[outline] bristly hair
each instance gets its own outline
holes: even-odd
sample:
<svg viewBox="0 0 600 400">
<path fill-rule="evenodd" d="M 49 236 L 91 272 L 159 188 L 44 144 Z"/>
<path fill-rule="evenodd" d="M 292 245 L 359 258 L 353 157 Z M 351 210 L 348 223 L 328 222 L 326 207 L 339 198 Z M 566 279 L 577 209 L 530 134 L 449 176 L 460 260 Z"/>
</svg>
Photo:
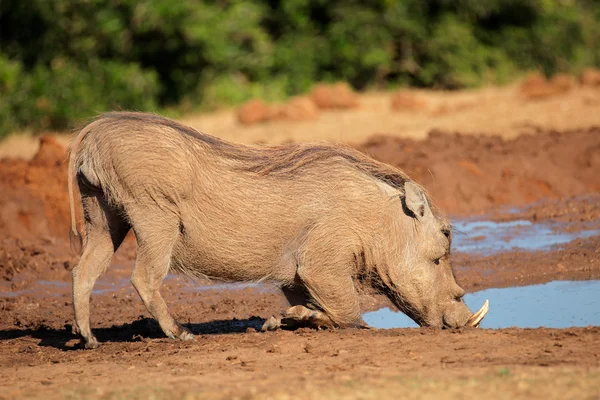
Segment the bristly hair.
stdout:
<svg viewBox="0 0 600 400">
<path fill-rule="evenodd" d="M 402 189 L 405 182 L 411 180 L 400 171 L 392 167 L 374 160 L 356 150 L 344 145 L 336 145 L 324 143 L 301 143 L 282 146 L 264 146 L 260 152 L 247 161 L 247 170 L 264 175 L 271 174 L 290 174 L 312 164 L 335 159 L 342 161 L 367 174 L 395 188 Z"/>
<path fill-rule="evenodd" d="M 155 114 L 134 112 L 109 112 L 100 116 L 100 118 L 127 120 L 158 125 L 175 130 L 204 144 L 215 153 L 233 160 L 240 161 L 240 169 L 263 175 L 275 174 L 284 176 L 291 175 L 309 165 L 334 159 L 338 159 L 371 176 L 397 189 L 403 190 L 406 182 L 412 180 L 399 169 L 387 164 L 377 161 L 366 155 L 346 145 L 323 143 L 301 143 L 281 145 L 268 145 L 264 146 L 235 144 L 201 132 L 172 120 Z M 428 199 L 432 203 L 428 194 L 424 191 Z M 432 208 L 439 212 L 431 203 Z"/>
</svg>

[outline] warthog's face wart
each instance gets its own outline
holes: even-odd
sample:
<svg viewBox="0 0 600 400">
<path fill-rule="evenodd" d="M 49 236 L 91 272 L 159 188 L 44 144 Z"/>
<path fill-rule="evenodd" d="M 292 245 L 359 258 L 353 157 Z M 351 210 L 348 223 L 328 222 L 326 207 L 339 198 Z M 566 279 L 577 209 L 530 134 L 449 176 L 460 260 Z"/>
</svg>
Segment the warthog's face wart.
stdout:
<svg viewBox="0 0 600 400">
<path fill-rule="evenodd" d="M 386 293 L 395 305 L 421 326 L 447 327 L 478 326 L 487 311 L 487 302 L 479 312 L 475 314 L 470 311 L 463 301 L 464 290 L 457 284 L 451 268 L 450 257 L 450 250 L 452 235 L 449 223 L 444 219 L 435 215 L 431 208 L 425 195 L 420 187 L 409 182 L 405 186 L 405 193 L 395 200 L 391 200 L 384 225 L 388 234 L 382 249 L 386 262 L 378 269 Z"/>
</svg>

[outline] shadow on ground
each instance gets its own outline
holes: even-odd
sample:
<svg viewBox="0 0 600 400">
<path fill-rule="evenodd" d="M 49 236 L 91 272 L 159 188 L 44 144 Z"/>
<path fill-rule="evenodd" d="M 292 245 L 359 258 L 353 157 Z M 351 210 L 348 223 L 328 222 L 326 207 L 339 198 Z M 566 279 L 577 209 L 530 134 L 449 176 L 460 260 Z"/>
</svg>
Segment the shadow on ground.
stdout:
<svg viewBox="0 0 600 400">
<path fill-rule="evenodd" d="M 147 339 L 154 339 L 165 338 L 164 334 L 155 320 L 151 318 L 140 317 L 139 319 L 131 323 L 104 328 L 92 329 L 99 342 L 138 342 Z M 72 333 L 72 326 L 68 324 L 62 329 L 56 329 L 42 325 L 36 328 L 0 330 L 0 341 L 29 337 L 40 339 L 39 346 L 56 348 L 64 351 L 82 349 L 79 343 L 71 346 L 67 343 L 80 337 Z M 217 320 L 192 324 L 183 324 L 195 334 L 199 335 L 210 334 L 225 334 L 242 333 L 251 328 L 259 332 L 266 319 L 258 317 L 251 317 L 247 319 Z"/>
</svg>

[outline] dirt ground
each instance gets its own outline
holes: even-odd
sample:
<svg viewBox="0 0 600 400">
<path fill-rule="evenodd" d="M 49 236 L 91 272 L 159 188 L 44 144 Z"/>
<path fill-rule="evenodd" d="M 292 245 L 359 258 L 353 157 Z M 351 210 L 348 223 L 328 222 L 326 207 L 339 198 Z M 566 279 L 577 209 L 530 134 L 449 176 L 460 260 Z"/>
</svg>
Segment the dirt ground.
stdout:
<svg viewBox="0 0 600 400">
<path fill-rule="evenodd" d="M 0 398 L 238 398 L 242 399 L 335 398 L 515 398 L 598 398 L 600 394 L 600 327 L 557 329 L 416 329 L 315 331 L 311 330 L 259 332 L 263 320 L 287 307 L 285 299 L 275 287 L 238 286 L 226 291 L 211 282 L 190 282 L 169 275 L 161 291 L 174 315 L 198 335 L 191 343 L 165 339 L 128 281 L 135 257 L 135 238 L 128 238 L 117 254 L 110 270 L 99 280 L 92 298 L 92 326 L 102 346 L 94 351 L 81 350 L 78 338 L 71 334 L 72 314 L 69 271 L 76 261 L 69 248 L 64 139 L 44 135 L 35 153 L 25 159 L 7 158 L 0 160 L 0 385 Z M 378 159 L 401 167 L 429 189 L 438 205 L 453 218 L 478 217 L 496 221 L 521 220 L 559 222 L 565 231 L 600 228 L 600 124 L 587 119 L 579 126 L 532 128 L 518 135 L 498 123 L 504 137 L 491 136 L 481 125 L 461 130 L 447 121 L 424 135 L 382 134 L 360 136 L 351 144 Z M 541 251 L 510 251 L 489 256 L 456 252 L 451 256 L 458 281 L 467 291 L 541 283 L 559 279 L 600 279 L 600 234 Z M 364 311 L 391 305 L 381 297 L 367 295 L 363 300 Z M 540 107 L 549 116 L 556 98 L 527 106 Z M 466 121 L 472 111 L 468 107 L 453 118 Z M 386 132 L 369 123 L 370 133 Z M 472 93 L 456 94 L 468 100 Z M 259 127 L 250 127 L 248 137 Z M 428 103 L 437 105 L 433 96 Z"/>
</svg>

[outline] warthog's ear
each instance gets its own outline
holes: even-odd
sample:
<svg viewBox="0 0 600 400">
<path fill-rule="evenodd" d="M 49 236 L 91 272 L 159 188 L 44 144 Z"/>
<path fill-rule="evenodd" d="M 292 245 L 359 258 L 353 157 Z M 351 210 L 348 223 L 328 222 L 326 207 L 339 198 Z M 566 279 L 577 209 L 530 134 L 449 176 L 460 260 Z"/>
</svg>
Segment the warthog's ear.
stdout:
<svg viewBox="0 0 600 400">
<path fill-rule="evenodd" d="M 414 218 L 420 219 L 427 215 L 431 215 L 431 211 L 425 194 L 419 186 L 411 182 L 406 182 L 404 185 L 404 195 L 402 198 L 402 203 L 404 211 L 406 214 Z"/>
</svg>

